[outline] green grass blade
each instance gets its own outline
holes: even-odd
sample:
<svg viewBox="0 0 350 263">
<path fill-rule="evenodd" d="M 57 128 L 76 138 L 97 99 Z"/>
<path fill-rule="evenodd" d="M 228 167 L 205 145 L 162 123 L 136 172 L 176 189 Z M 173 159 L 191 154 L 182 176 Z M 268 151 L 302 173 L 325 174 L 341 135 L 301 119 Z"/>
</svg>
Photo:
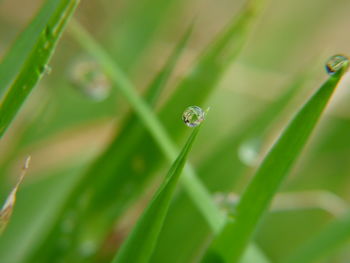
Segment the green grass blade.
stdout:
<svg viewBox="0 0 350 263">
<path fill-rule="evenodd" d="M 0 138 L 2 137 L 27 97 L 45 72 L 46 66 L 55 49 L 57 43 L 63 31 L 66 24 L 79 2 L 79 0 L 75 0 L 71 1 L 67 0 L 61 0 L 49 20 L 45 28 L 36 40 L 36 43 L 17 77 L 5 95 L 0 105 Z"/>
<path fill-rule="evenodd" d="M 263 1 L 249 0 L 238 14 L 228 25 L 226 29 L 215 39 L 203 54 L 201 54 L 196 63 L 189 73 L 179 84 L 171 99 L 165 106 L 160 113 L 160 118 L 167 128 L 177 134 L 183 130 L 177 123 L 171 122 L 169 117 L 172 113 L 181 112 L 183 108 L 189 105 L 199 105 L 204 102 L 213 90 L 225 71 L 237 56 L 243 48 L 256 16 Z"/>
<path fill-rule="evenodd" d="M 205 258 L 206 261 L 216 257 L 224 262 L 238 262 L 252 235 L 255 229 L 257 224 L 267 209 L 270 202 L 284 178 L 294 162 L 300 154 L 311 133 L 332 95 L 338 83 L 346 69 L 346 65 L 334 75 L 330 77 L 312 97 L 306 103 L 297 114 L 269 152 L 260 166 L 255 176 L 243 194 L 237 206 L 234 216 L 233 222 L 228 222 L 224 229 L 221 233 L 214 241 L 211 248 Z"/>
<path fill-rule="evenodd" d="M 5 55 L 0 65 L 0 98 L 19 72 L 27 57 L 30 53 L 42 31 L 45 29 L 50 18 L 56 10 L 60 0 L 55 0 L 51 1 L 47 1 L 38 14 L 34 18 L 28 26 L 19 36 L 10 49 Z"/>
<path fill-rule="evenodd" d="M 90 36 L 77 22 L 72 23 L 71 31 L 76 39 L 90 54 L 94 56 L 116 84 L 120 91 L 132 106 L 139 117 L 154 139 L 162 150 L 165 155 L 170 161 L 175 159 L 177 150 L 174 143 L 172 142 L 164 128 L 147 104 L 139 96 L 134 89 L 132 84 L 123 72 L 114 61 L 112 61 L 110 57 Z M 200 182 L 192 172 L 187 169 L 185 175 L 182 179 L 187 189 L 191 189 L 190 195 L 197 204 L 199 208 L 203 208 L 202 212 L 206 217 L 209 223 L 214 229 L 218 229 L 218 226 L 222 224 L 223 220 L 221 214 L 213 202 L 205 187 L 202 186 Z M 200 194 L 201 197 L 199 201 L 197 194 Z"/>
<path fill-rule="evenodd" d="M 293 252 L 291 256 L 282 262 L 289 263 L 306 263 L 317 262 L 324 257 L 329 255 L 336 249 L 349 240 L 350 236 L 350 214 L 346 214 L 346 215 L 333 221 L 317 234 L 309 240 L 304 243 L 300 248 Z"/>
<path fill-rule="evenodd" d="M 153 80 L 148 89 L 145 99 L 150 105 L 154 105 L 159 97 L 159 93 L 162 91 L 170 77 L 170 76 L 174 69 L 179 59 L 179 58 L 187 44 L 190 37 L 193 31 L 194 24 L 193 24 L 189 26 L 189 27 L 171 55 L 162 69 Z"/>
<path fill-rule="evenodd" d="M 32 254 L 32 258 L 37 262 L 44 262 L 54 254 L 56 258 L 61 258 L 66 261 L 73 258 L 76 263 L 78 258 L 81 258 L 81 245 L 86 239 L 86 235 L 97 244 L 101 243 L 115 222 L 116 218 L 127 206 L 133 198 L 132 196 L 141 191 L 136 187 L 133 192 L 127 195 L 128 199 L 125 200 L 124 190 L 120 185 L 123 180 L 123 173 L 117 173 L 115 172 L 130 154 L 130 145 L 138 144 L 139 136 L 143 127 L 136 115 L 133 112 L 126 120 L 122 130 L 117 133 L 116 137 L 107 148 L 90 167 L 87 172 L 83 173 L 65 200 L 65 205 L 59 212 L 51 229 L 44 242 L 39 241 L 38 249 Z M 146 92 L 145 97 L 146 103 L 155 104 L 161 91 L 165 86 L 170 74 L 185 46 L 192 32 L 192 28 L 189 28 L 175 49 L 163 68 L 150 84 Z M 76 220 L 80 222 L 71 234 L 71 240 L 75 242 L 59 253 L 54 249 L 59 249 L 59 245 L 57 241 L 64 234 L 61 230 L 61 223 L 76 206 L 79 206 L 79 213 L 77 210 Z M 81 196 L 85 196 L 90 200 L 86 202 L 87 206 L 80 204 Z M 92 234 L 87 234 L 89 228 L 98 225 L 98 230 L 94 230 Z M 101 189 L 101 184 L 110 186 L 111 190 L 106 192 L 105 188 Z M 92 216 L 87 216 L 90 212 Z"/>
<path fill-rule="evenodd" d="M 307 78 L 303 75 L 297 76 L 285 93 L 275 101 L 267 106 L 250 120 L 237 132 L 232 132 L 228 137 L 223 139 L 211 153 L 208 157 L 204 157 L 198 167 L 198 173 L 208 189 L 211 193 L 232 191 L 236 181 L 245 171 L 245 167 L 239 158 L 237 154 L 240 145 L 249 139 L 265 134 L 270 125 L 279 117 L 291 101 L 304 85 Z M 162 230 L 160 238 L 159 246 L 153 256 L 156 262 L 161 262 L 167 259 L 170 263 L 179 260 L 186 262 L 190 260 L 202 247 L 208 236 L 210 236 L 211 230 L 201 216 L 195 209 L 188 198 L 188 196 L 182 191 L 174 201 L 172 207 L 166 220 L 166 224 L 171 227 Z M 183 222 L 180 230 L 176 228 L 179 221 Z M 227 176 L 228 171 L 234 171 L 234 176 Z M 192 235 L 188 237 L 188 231 L 193 231 Z M 172 250 L 176 244 L 177 250 Z M 179 252 L 181 255 L 181 259 L 177 255 Z"/>
<path fill-rule="evenodd" d="M 16 196 L 18 189 L 24 178 L 28 169 L 29 164 L 30 160 L 30 157 L 28 157 L 25 162 L 24 167 L 23 165 L 22 171 L 17 183 L 7 198 L 4 205 L 3 206 L 0 211 L 0 237 L 7 225 L 10 220 L 16 200 Z"/>
<path fill-rule="evenodd" d="M 192 133 L 175 162 L 170 169 L 163 183 L 159 188 L 157 192 L 127 239 L 122 246 L 113 263 L 127 263 L 132 262 L 136 263 L 143 262 L 148 262 L 158 238 L 159 233 L 161 229 L 171 200 L 178 180 L 186 162 L 187 157 L 195 138 L 200 128 L 196 128 Z"/>
<path fill-rule="evenodd" d="M 124 17 L 116 17 L 122 21 L 117 29 L 118 34 L 111 34 L 112 39 L 109 42 L 109 49 L 114 57 L 120 64 L 124 70 L 128 70 L 133 67 L 153 40 L 157 31 L 162 25 L 166 24 L 168 18 L 172 12 L 177 10 L 186 1 L 178 0 L 170 0 L 166 1 L 160 0 L 141 0 L 137 1 L 127 1 L 128 6 L 123 13 Z M 112 31 L 116 31 L 114 22 L 112 25 L 114 27 Z"/>
</svg>

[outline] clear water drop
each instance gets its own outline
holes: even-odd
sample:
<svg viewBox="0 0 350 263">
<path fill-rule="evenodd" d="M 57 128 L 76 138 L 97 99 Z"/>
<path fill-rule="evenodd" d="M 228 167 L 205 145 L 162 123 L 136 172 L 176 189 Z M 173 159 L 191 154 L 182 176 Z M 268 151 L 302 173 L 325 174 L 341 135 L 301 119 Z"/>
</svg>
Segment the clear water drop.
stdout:
<svg viewBox="0 0 350 263">
<path fill-rule="evenodd" d="M 196 106 L 189 106 L 184 112 L 182 116 L 182 119 L 187 126 L 190 127 L 195 127 L 199 125 L 205 118 L 205 111 L 203 111 L 200 107 Z"/>
<path fill-rule="evenodd" d="M 109 96 L 111 89 L 112 85 L 109 79 L 101 68 L 98 63 L 90 59 L 82 59 L 75 62 L 70 71 L 70 79 L 73 85 L 79 90 L 90 98 L 97 101 L 101 101 L 105 99 Z"/>
<path fill-rule="evenodd" d="M 349 62 L 349 60 L 346 56 L 340 55 L 334 55 L 329 58 L 326 63 L 326 70 L 329 75 L 333 75 L 334 74 L 341 69 L 344 65 L 344 64 Z"/>
</svg>

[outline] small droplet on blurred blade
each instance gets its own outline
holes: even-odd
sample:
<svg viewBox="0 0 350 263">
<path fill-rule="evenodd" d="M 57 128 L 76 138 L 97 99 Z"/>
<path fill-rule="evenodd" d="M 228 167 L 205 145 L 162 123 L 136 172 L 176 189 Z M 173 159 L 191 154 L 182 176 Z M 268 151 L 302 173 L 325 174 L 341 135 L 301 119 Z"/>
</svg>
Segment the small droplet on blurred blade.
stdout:
<svg viewBox="0 0 350 263">
<path fill-rule="evenodd" d="M 200 107 L 196 106 L 189 106 L 184 112 L 182 116 L 182 119 L 187 126 L 190 127 L 195 127 L 199 125 L 205 118 L 205 111 L 203 111 Z"/>
<path fill-rule="evenodd" d="M 80 59 L 75 62 L 71 68 L 69 73 L 71 83 L 80 91 L 88 97 L 93 100 L 97 101 L 101 101 L 105 99 L 109 96 L 111 89 L 112 84 L 110 80 L 105 73 L 101 68 L 100 65 L 93 60 L 89 59 Z"/>
<path fill-rule="evenodd" d="M 329 58 L 326 63 L 326 70 L 329 75 L 333 75 L 334 74 L 341 69 L 344 65 L 344 64 L 349 62 L 349 60 L 346 56 L 340 55 L 334 55 Z"/>
<path fill-rule="evenodd" d="M 44 68 L 44 73 L 48 75 L 49 74 L 52 72 L 52 68 L 48 65 L 45 65 Z"/>
<path fill-rule="evenodd" d="M 30 160 L 30 155 L 26 160 L 22 168 L 22 171 L 17 183 L 7 198 L 3 206 L 0 211 L 0 234 L 2 234 L 6 227 L 9 221 L 12 214 L 13 208 L 15 204 L 16 200 L 16 195 L 18 188 L 23 180 L 24 177 L 28 169 Z"/>
</svg>

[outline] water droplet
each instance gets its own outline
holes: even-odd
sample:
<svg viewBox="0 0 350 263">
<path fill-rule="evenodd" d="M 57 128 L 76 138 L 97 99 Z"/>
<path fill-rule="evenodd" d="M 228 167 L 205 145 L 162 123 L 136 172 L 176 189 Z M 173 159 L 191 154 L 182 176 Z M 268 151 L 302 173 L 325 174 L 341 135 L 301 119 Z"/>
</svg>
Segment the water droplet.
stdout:
<svg viewBox="0 0 350 263">
<path fill-rule="evenodd" d="M 248 140 L 247 140 L 241 144 L 238 150 L 238 156 L 242 163 L 243 163 L 248 166 L 253 166 L 257 163 L 261 146 L 261 140 L 258 138 L 252 138 Z"/>
<path fill-rule="evenodd" d="M 236 207 L 238 203 L 239 199 L 239 197 L 237 194 L 231 193 L 223 193 L 219 192 L 214 194 L 214 201 L 218 206 L 228 217 L 229 218 L 233 219 L 235 215 L 236 211 Z"/>
<path fill-rule="evenodd" d="M 190 127 L 195 127 L 199 125 L 205 118 L 205 111 L 203 111 L 200 107 L 196 106 L 189 106 L 184 112 L 182 116 L 182 119 L 187 126 Z"/>
<path fill-rule="evenodd" d="M 344 64 L 349 62 L 349 60 L 346 56 L 340 55 L 334 55 L 327 60 L 326 65 L 326 70 L 329 75 L 333 75 L 334 74 L 341 69 L 344 65 Z"/>
<path fill-rule="evenodd" d="M 52 68 L 48 65 L 45 65 L 44 68 L 44 73 L 46 74 L 50 74 L 52 72 Z"/>
<path fill-rule="evenodd" d="M 79 90 L 90 98 L 97 101 L 101 101 L 107 98 L 110 92 L 112 86 L 110 80 L 95 61 L 91 60 L 84 59 L 76 62 L 71 69 L 70 74 L 70 78 L 73 85 L 79 89 Z"/>
</svg>

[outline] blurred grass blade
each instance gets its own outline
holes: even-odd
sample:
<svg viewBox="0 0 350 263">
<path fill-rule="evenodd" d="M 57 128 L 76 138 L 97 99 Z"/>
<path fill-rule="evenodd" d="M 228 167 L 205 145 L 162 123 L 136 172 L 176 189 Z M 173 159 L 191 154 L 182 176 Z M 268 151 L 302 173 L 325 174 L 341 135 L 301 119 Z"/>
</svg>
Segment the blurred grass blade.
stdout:
<svg viewBox="0 0 350 263">
<path fill-rule="evenodd" d="M 100 244 L 115 223 L 116 218 L 130 203 L 136 193 L 141 192 L 137 187 L 132 193 L 125 195 L 124 189 L 120 186 L 124 179 L 123 173 L 117 173 L 117 180 L 115 183 L 116 171 L 128 157 L 132 154 L 133 146 L 141 143 L 140 138 L 140 131 L 142 135 L 143 128 L 142 123 L 134 112 L 128 116 L 124 122 L 122 131 L 118 132 L 114 140 L 81 177 L 71 190 L 68 197 L 65 201 L 65 206 L 61 209 L 49 234 L 39 246 L 36 252 L 33 253 L 32 258 L 39 262 L 38 256 L 43 263 L 51 256 L 51 252 L 60 245 L 56 241 L 59 236 L 63 235 L 60 229 L 62 223 L 74 207 L 79 206 L 79 213 L 77 213 L 79 224 L 71 234 L 73 240 L 74 235 L 75 244 L 66 249 L 60 254 L 56 253 L 54 257 L 66 259 L 74 257 L 76 258 L 81 257 L 79 243 L 85 241 L 87 233 L 91 225 L 96 225 L 96 221 L 99 221 L 98 229 L 89 238 L 94 240 L 95 244 Z M 145 101 L 151 105 L 155 104 L 160 93 L 164 88 L 168 79 L 192 32 L 192 25 L 186 32 L 174 50 L 163 68 L 156 76 L 150 84 L 145 95 Z M 113 190 L 105 192 L 100 186 L 101 184 L 110 186 Z M 85 202 L 86 206 L 81 204 L 80 200 L 81 196 L 85 196 L 90 200 Z M 85 216 L 91 212 L 92 216 Z M 119 154 L 122 149 L 123 154 Z M 118 191 L 115 190 L 117 185 Z"/>
<path fill-rule="evenodd" d="M 345 65 L 325 82 L 314 95 L 310 98 L 293 119 L 269 152 L 258 169 L 255 176 L 243 194 L 238 204 L 235 212 L 233 216 L 234 220 L 226 225 L 222 232 L 214 241 L 204 260 L 219 259 L 223 262 L 238 262 L 242 255 L 255 229 L 257 224 L 263 215 L 276 192 L 294 162 L 300 154 L 303 148 L 333 93 L 339 81 L 346 70 L 348 63 Z"/>
<path fill-rule="evenodd" d="M 287 259 L 282 262 L 289 263 L 306 263 L 317 262 L 324 257 L 330 254 L 350 239 L 350 215 L 349 213 L 335 220 L 330 223 L 322 230 L 304 244 L 298 249 Z"/>
<path fill-rule="evenodd" d="M 6 227 L 9 221 L 13 211 L 13 208 L 15 204 L 17 191 L 25 176 L 29 166 L 30 158 L 31 157 L 28 157 L 25 162 L 23 166 L 22 171 L 19 178 L 17 183 L 9 195 L 0 211 L 0 235 L 2 234 Z"/>
<path fill-rule="evenodd" d="M 183 108 L 189 105 L 200 105 L 210 94 L 213 90 L 223 74 L 228 67 L 237 56 L 243 48 L 256 16 L 260 9 L 263 2 L 262 0 L 248 0 L 238 14 L 228 25 L 226 29 L 218 35 L 204 53 L 199 56 L 198 60 L 189 73 L 180 83 L 169 101 L 165 105 L 160 114 L 160 118 L 166 127 L 177 135 L 182 130 L 177 123 L 170 121 L 169 115 L 178 112 L 182 112 Z"/>
<path fill-rule="evenodd" d="M 200 128 L 195 128 L 181 152 L 169 171 L 163 183 L 159 188 L 157 192 L 129 236 L 124 243 L 116 257 L 113 261 L 113 263 L 127 263 L 132 262 L 136 263 L 143 262 L 148 262 L 152 253 L 158 238 L 159 233 L 161 229 L 171 200 L 178 180 L 185 164 L 187 157 L 195 138 Z"/>
<path fill-rule="evenodd" d="M 190 37 L 193 31 L 194 23 L 192 23 L 189 27 L 180 41 L 175 48 L 173 52 L 162 69 L 156 76 L 150 85 L 144 99 L 151 105 L 154 106 L 158 98 L 161 91 L 165 86 L 179 59 L 179 58 L 187 44 Z"/>
<path fill-rule="evenodd" d="M 112 20 L 117 20 L 110 24 L 113 26 L 112 33 L 117 29 L 117 34 L 110 34 L 111 39 L 107 43 L 113 56 L 120 64 L 123 69 L 127 71 L 134 66 L 155 37 L 155 34 L 159 28 L 167 23 L 167 19 L 172 16 L 170 15 L 186 2 L 182 0 L 169 0 L 165 1 L 161 0 L 140 0 L 136 1 L 127 1 L 125 11 Z M 116 29 L 115 22 L 119 22 Z"/>
<path fill-rule="evenodd" d="M 9 50 L 4 56 L 0 65 L 0 98 L 19 72 L 21 68 L 31 51 L 35 45 L 37 40 L 42 32 L 46 27 L 49 20 L 56 10 L 60 0 L 54 0 L 50 1 L 47 1 L 38 14 L 34 18 L 27 28 L 22 32 Z"/>
<path fill-rule="evenodd" d="M 70 28 L 73 34 L 72 34 L 80 44 L 96 58 L 106 71 L 133 108 L 154 139 L 162 150 L 164 154 L 170 161 L 175 159 L 177 150 L 175 145 L 171 140 L 161 123 L 146 103 L 140 97 L 135 91 L 133 86 L 124 73 L 110 57 L 90 36 L 75 20 Z M 194 190 L 189 192 L 190 196 L 206 217 L 209 223 L 214 229 L 218 229 L 223 222 L 222 215 L 212 200 L 206 189 L 196 177 L 192 170 L 186 169 L 185 174 L 182 180 L 187 190 Z M 178 115 L 176 119 L 180 118 Z"/>
<path fill-rule="evenodd" d="M 2 137 L 27 97 L 45 72 L 47 67 L 47 64 L 55 49 L 57 43 L 63 31 L 66 24 L 79 2 L 79 0 L 61 0 L 52 14 L 45 28 L 41 32 L 37 39 L 35 44 L 16 78 L 4 97 L 0 104 L 0 138 Z"/>
</svg>

